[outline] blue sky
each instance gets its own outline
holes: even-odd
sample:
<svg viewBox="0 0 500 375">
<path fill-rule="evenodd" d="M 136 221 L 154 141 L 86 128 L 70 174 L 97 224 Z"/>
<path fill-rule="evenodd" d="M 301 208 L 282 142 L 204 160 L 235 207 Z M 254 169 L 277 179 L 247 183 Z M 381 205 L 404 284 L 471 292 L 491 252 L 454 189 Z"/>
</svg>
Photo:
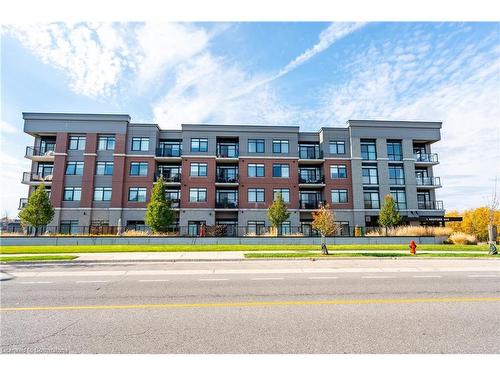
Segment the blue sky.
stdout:
<svg viewBox="0 0 500 375">
<path fill-rule="evenodd" d="M 344 126 L 347 119 L 426 120 L 443 121 L 442 141 L 434 147 L 442 163 L 435 169 L 444 187 L 438 191 L 438 199 L 444 200 L 446 209 L 460 209 L 483 205 L 493 188 L 495 175 L 499 175 L 500 81 L 500 23 L 275 23 L 249 22 L 238 23 L 58 23 L 3 27 L 1 35 L 1 161 L 2 211 L 15 216 L 19 198 L 27 195 L 27 187 L 20 183 L 22 172 L 29 169 L 29 162 L 23 158 L 25 146 L 32 143 L 32 138 L 22 133 L 21 111 L 129 113 L 134 121 L 157 122 L 162 128 L 177 128 L 183 122 L 298 125 L 304 130 L 316 130 L 322 126 Z"/>
</svg>

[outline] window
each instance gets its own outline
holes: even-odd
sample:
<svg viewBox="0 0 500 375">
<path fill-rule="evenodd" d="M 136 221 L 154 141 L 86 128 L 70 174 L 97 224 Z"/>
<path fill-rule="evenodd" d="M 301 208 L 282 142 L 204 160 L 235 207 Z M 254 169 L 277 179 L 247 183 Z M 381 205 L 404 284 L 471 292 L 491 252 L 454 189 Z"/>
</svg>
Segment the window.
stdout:
<svg viewBox="0 0 500 375">
<path fill-rule="evenodd" d="M 283 189 L 273 189 L 273 200 L 275 200 L 279 194 L 280 194 L 282 198 L 285 203 L 290 203 L 290 189 L 285 188 Z"/>
<path fill-rule="evenodd" d="M 80 201 L 81 197 L 81 188 L 79 187 L 65 187 L 64 189 L 63 200 L 66 201 Z"/>
<path fill-rule="evenodd" d="M 207 200 L 207 189 L 205 188 L 190 188 L 189 191 L 189 201 L 192 202 L 206 202 Z"/>
<path fill-rule="evenodd" d="M 190 166 L 190 176 L 201 177 L 206 177 L 207 175 L 207 163 L 191 163 Z"/>
<path fill-rule="evenodd" d="M 379 195 L 378 191 L 369 191 L 365 190 L 364 193 L 364 208 L 367 209 L 378 209 L 379 207 Z"/>
<path fill-rule="evenodd" d="M 202 226 L 206 227 L 206 221 L 188 221 L 188 235 L 191 236 L 199 236 L 201 232 L 201 228 Z"/>
<path fill-rule="evenodd" d="M 273 164 L 273 177 L 276 177 L 289 178 L 289 165 L 287 164 Z"/>
<path fill-rule="evenodd" d="M 68 162 L 66 166 L 66 170 L 65 174 L 68 175 L 83 175 L 83 167 L 84 163 L 82 162 Z"/>
<path fill-rule="evenodd" d="M 347 203 L 348 201 L 348 193 L 346 189 L 342 189 L 338 190 L 333 190 L 331 191 L 332 197 L 332 202 L 335 203 Z"/>
<path fill-rule="evenodd" d="M 403 189 L 397 189 L 391 188 L 390 192 L 393 198 L 397 205 L 398 210 L 405 209 L 407 208 L 406 197 L 405 190 Z"/>
<path fill-rule="evenodd" d="M 247 224 L 247 235 L 260 235 L 264 234 L 265 230 L 265 222 L 263 221 L 248 221 Z"/>
<path fill-rule="evenodd" d="M 332 165 L 331 167 L 330 165 L 330 170 L 331 178 L 334 179 L 342 179 L 347 178 L 347 169 L 345 165 Z"/>
<path fill-rule="evenodd" d="M 60 224 L 60 233 L 63 234 L 78 234 L 78 220 L 62 220 Z"/>
<path fill-rule="evenodd" d="M 248 177 L 264 177 L 265 173 L 264 164 L 248 164 Z"/>
<path fill-rule="evenodd" d="M 98 141 L 98 150 L 114 150 L 115 148 L 115 137 L 113 136 L 99 136 Z"/>
<path fill-rule="evenodd" d="M 345 154 L 345 141 L 330 141 L 329 144 L 330 153 L 333 154 Z"/>
<path fill-rule="evenodd" d="M 131 150 L 134 151 L 149 151 L 149 138 L 143 137 L 133 137 L 132 140 L 132 145 Z"/>
<path fill-rule="evenodd" d="M 177 157 L 181 156 L 182 152 L 182 145 L 181 141 L 160 141 L 159 144 L 156 154 L 161 157 Z"/>
<path fill-rule="evenodd" d="M 290 221 L 285 221 L 278 227 L 278 231 L 279 235 L 290 235 L 291 233 L 291 225 Z"/>
<path fill-rule="evenodd" d="M 264 139 L 249 139 L 248 142 L 248 152 L 251 153 L 264 153 L 265 151 L 265 143 Z"/>
<path fill-rule="evenodd" d="M 387 144 L 387 149 L 388 159 L 392 161 L 401 161 L 402 159 L 402 146 L 401 141 L 389 141 L 388 139 Z"/>
<path fill-rule="evenodd" d="M 207 152 L 208 150 L 208 139 L 204 138 L 205 139 L 197 138 L 192 138 L 191 141 L 191 151 L 194 152 Z"/>
<path fill-rule="evenodd" d="M 134 202 L 145 202 L 146 200 L 146 188 L 138 187 L 130 187 L 129 190 L 128 200 Z"/>
<path fill-rule="evenodd" d="M 38 176 L 44 178 L 49 176 L 53 174 L 53 163 L 38 163 L 37 172 Z"/>
<path fill-rule="evenodd" d="M 361 146 L 360 144 L 361 150 L 361 156 L 363 160 L 376 160 L 377 158 L 376 148 L 376 144 L 375 140 L 361 140 Z"/>
<path fill-rule="evenodd" d="M 146 162 L 131 162 L 130 165 L 129 175 L 132 176 L 147 176 L 148 174 L 148 163 Z"/>
<path fill-rule="evenodd" d="M 265 196 L 264 189 L 262 188 L 252 188 L 248 189 L 248 202 L 264 202 L 265 200 Z"/>
<path fill-rule="evenodd" d="M 405 184 L 404 171 L 402 166 L 397 165 L 397 166 L 393 165 L 389 165 L 389 184 L 392 185 L 403 185 Z"/>
<path fill-rule="evenodd" d="M 289 153 L 289 141 L 287 140 L 273 140 L 273 153 Z"/>
<path fill-rule="evenodd" d="M 165 192 L 165 196 L 167 200 L 174 201 L 178 201 L 180 198 L 180 190 L 166 190 Z"/>
<path fill-rule="evenodd" d="M 377 167 L 375 166 L 363 166 L 362 169 L 362 183 L 366 185 L 374 185 L 378 184 L 378 176 Z"/>
<path fill-rule="evenodd" d="M 112 175 L 113 173 L 113 167 L 114 163 L 112 162 L 97 162 L 96 167 L 96 175 Z"/>
<path fill-rule="evenodd" d="M 108 187 L 98 187 L 94 189 L 94 201 L 110 201 L 111 199 L 112 192 L 112 188 Z"/>
<path fill-rule="evenodd" d="M 85 148 L 86 140 L 85 136 L 70 136 L 69 139 L 69 145 L 68 149 L 71 150 L 84 150 Z"/>
</svg>

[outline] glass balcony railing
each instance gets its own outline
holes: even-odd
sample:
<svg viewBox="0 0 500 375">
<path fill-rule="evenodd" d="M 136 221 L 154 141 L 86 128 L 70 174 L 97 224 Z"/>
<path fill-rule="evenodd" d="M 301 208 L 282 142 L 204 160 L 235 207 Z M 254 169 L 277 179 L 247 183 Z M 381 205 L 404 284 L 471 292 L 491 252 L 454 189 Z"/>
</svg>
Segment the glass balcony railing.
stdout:
<svg viewBox="0 0 500 375">
<path fill-rule="evenodd" d="M 317 200 L 300 200 L 299 203 L 299 208 L 302 209 L 318 209 L 320 205 L 321 202 Z"/>
<path fill-rule="evenodd" d="M 238 208 L 238 202 L 236 201 L 216 201 L 215 206 L 217 208 Z"/>
<path fill-rule="evenodd" d="M 413 155 L 416 162 L 427 163 L 437 163 L 439 162 L 437 153 L 417 153 Z"/>
<path fill-rule="evenodd" d="M 239 156 L 239 145 L 237 144 L 217 144 L 217 157 L 220 158 L 238 158 Z"/>
<path fill-rule="evenodd" d="M 220 174 L 222 175 L 217 175 L 216 180 L 216 182 L 223 183 L 238 183 L 239 180 L 239 176 L 236 174 Z"/>
<path fill-rule="evenodd" d="M 417 203 L 417 207 L 418 209 L 433 210 L 444 210 L 443 201 L 420 201 L 418 202 Z"/>
<path fill-rule="evenodd" d="M 300 176 L 299 174 L 299 183 L 302 184 L 320 184 L 324 183 L 325 179 L 324 176 L 318 175 L 304 175 Z"/>
<path fill-rule="evenodd" d="M 170 199 L 171 204 L 171 208 L 179 208 L 180 206 L 180 199 Z"/>
<path fill-rule="evenodd" d="M 158 172 L 156 176 L 156 181 L 160 176 L 163 178 L 164 182 L 181 182 L 181 175 L 182 174 L 178 173 Z"/>
<path fill-rule="evenodd" d="M 323 152 L 317 148 L 299 146 L 299 159 L 322 159 L 323 157 Z"/>
<path fill-rule="evenodd" d="M 417 186 L 441 186 L 440 177 L 423 177 L 417 176 L 416 178 L 416 182 Z"/>
<path fill-rule="evenodd" d="M 52 181 L 52 174 L 40 175 L 36 173 L 30 172 L 24 172 L 22 181 L 23 183 L 38 182 L 51 183 Z"/>
<path fill-rule="evenodd" d="M 182 151 L 180 148 L 160 147 L 156 149 L 156 156 L 159 157 L 179 157 L 182 155 Z"/>
<path fill-rule="evenodd" d="M 55 144 L 54 147 L 50 146 L 40 148 L 29 146 L 26 147 L 26 150 L 25 157 L 29 158 L 32 157 L 36 156 L 53 157 L 54 155 L 54 150 Z"/>
</svg>

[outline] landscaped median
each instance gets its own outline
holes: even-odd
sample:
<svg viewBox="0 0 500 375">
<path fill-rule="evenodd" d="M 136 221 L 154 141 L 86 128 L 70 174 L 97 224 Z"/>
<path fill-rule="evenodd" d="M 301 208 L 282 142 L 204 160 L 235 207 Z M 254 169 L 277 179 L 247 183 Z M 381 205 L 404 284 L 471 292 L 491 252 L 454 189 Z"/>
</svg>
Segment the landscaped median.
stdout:
<svg viewBox="0 0 500 375">
<path fill-rule="evenodd" d="M 399 252 L 361 251 L 359 252 L 338 252 L 334 253 L 330 252 L 328 255 L 324 255 L 319 252 L 302 251 L 304 252 L 259 252 L 245 253 L 244 255 L 246 259 L 263 259 L 296 258 L 326 259 L 336 257 L 388 257 L 392 258 L 407 257 L 417 257 L 421 258 L 426 257 L 454 257 L 469 258 L 473 257 L 484 258 L 498 258 L 498 256 L 492 256 L 487 253 L 482 251 L 468 252 L 467 253 L 454 251 L 446 252 L 431 251 L 423 252 L 413 255 L 409 253 Z"/>
<path fill-rule="evenodd" d="M 309 256 L 309 252 L 316 254 L 320 249 L 318 245 L 304 245 L 300 244 L 294 245 L 272 244 L 268 245 L 264 244 L 255 245 L 251 244 L 225 244 L 203 245 L 196 244 L 192 245 L 178 244 L 180 245 L 169 244 L 165 245 L 80 245 L 76 246 L 72 245 L 48 246 L 0 246 L 0 254 L 50 254 L 73 253 L 105 253 L 128 252 L 191 252 L 222 251 L 240 251 L 249 252 L 253 256 L 258 253 L 265 252 L 266 256 L 278 251 L 288 251 L 292 254 L 296 253 L 300 255 Z M 352 244 L 348 245 L 328 245 L 329 252 L 342 251 L 370 252 L 385 251 L 399 251 L 404 252 L 409 251 L 408 245 L 404 244 L 379 244 L 361 245 Z M 488 249 L 488 245 L 456 245 L 434 244 L 422 244 L 417 246 L 417 254 L 437 251 L 446 252 L 450 252 L 461 251 L 487 253 Z M 352 256 L 344 253 L 342 256 Z"/>
<path fill-rule="evenodd" d="M 64 255 L 61 256 L 57 255 L 30 255 L 32 256 L 26 255 L 28 256 L 0 256 L 0 262 L 27 262 L 50 261 L 64 261 L 73 260 L 79 257 L 78 256 Z"/>
</svg>

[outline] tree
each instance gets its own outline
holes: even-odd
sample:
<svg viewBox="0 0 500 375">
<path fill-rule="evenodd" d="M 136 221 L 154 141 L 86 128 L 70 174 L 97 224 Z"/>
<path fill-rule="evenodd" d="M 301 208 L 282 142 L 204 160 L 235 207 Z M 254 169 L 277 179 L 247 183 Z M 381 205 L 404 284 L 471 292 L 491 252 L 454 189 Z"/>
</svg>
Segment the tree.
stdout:
<svg viewBox="0 0 500 375">
<path fill-rule="evenodd" d="M 398 210 L 396 203 L 391 195 L 389 194 L 384 197 L 384 201 L 379 214 L 379 224 L 383 226 L 387 236 L 387 231 L 389 227 L 392 227 L 396 225 L 401 221 L 401 217 Z"/>
<path fill-rule="evenodd" d="M 171 201 L 166 199 L 164 181 L 161 176 L 153 186 L 150 202 L 148 203 L 145 218 L 145 222 L 151 229 L 153 233 L 164 232 L 168 231 L 169 226 L 171 226 L 174 220 L 175 214 L 171 207 Z"/>
<path fill-rule="evenodd" d="M 55 211 L 51 204 L 50 200 L 43 183 L 42 182 L 30 196 L 26 205 L 19 214 L 19 217 L 23 226 L 31 226 L 35 228 L 35 235 L 38 235 L 38 228 L 48 224 L 53 219 Z"/>
<path fill-rule="evenodd" d="M 340 227 L 335 221 L 335 214 L 330 208 L 328 204 L 324 205 L 321 205 L 320 208 L 312 213 L 313 218 L 312 227 L 320 233 L 321 237 L 321 246 L 322 254 L 328 255 L 328 251 L 326 243 L 326 236 L 330 236 L 338 231 Z"/>
<path fill-rule="evenodd" d="M 285 222 L 290 217 L 290 213 L 288 212 L 287 207 L 282 198 L 281 194 L 278 194 L 271 205 L 268 209 L 268 217 L 271 223 L 271 226 L 275 227 L 277 231 L 277 234 L 279 234 L 279 229 L 283 222 Z"/>
</svg>

